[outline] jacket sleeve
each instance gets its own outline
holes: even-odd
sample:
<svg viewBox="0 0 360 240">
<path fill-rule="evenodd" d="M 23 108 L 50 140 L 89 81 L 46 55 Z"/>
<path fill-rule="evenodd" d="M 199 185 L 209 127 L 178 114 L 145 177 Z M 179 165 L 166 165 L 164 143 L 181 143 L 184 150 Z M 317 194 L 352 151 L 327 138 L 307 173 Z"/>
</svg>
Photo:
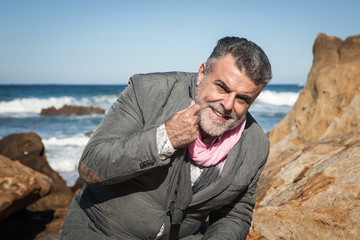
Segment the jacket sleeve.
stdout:
<svg viewBox="0 0 360 240">
<path fill-rule="evenodd" d="M 210 224 L 205 233 L 202 239 L 227 239 L 231 240 L 236 239 L 246 239 L 251 224 L 252 218 L 253 209 L 255 204 L 255 195 L 257 183 L 263 170 L 265 166 L 265 160 L 258 170 L 255 176 L 251 182 L 246 192 L 240 195 L 234 200 L 232 204 L 225 206 L 218 210 L 211 212 L 209 216 Z"/>
<path fill-rule="evenodd" d="M 169 163 L 169 159 L 162 160 L 159 158 L 156 140 L 156 131 L 158 126 L 152 125 L 144 125 L 145 121 L 143 115 L 143 110 L 140 106 L 138 97 L 144 98 L 145 93 L 141 81 L 134 82 L 131 78 L 127 87 L 122 93 L 117 100 L 112 106 L 88 142 L 82 154 L 78 168 L 80 176 L 86 183 L 93 185 L 112 184 L 124 181 L 137 176 L 158 167 Z M 142 104 L 145 99 L 141 99 Z M 137 87 L 133 86 L 137 83 Z"/>
</svg>

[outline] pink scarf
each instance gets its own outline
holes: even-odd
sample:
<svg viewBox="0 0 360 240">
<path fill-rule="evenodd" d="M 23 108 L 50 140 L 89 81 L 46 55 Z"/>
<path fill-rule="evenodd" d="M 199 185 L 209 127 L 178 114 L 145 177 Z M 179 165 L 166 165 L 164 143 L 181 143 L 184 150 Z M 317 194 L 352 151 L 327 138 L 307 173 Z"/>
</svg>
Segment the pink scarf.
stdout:
<svg viewBox="0 0 360 240">
<path fill-rule="evenodd" d="M 200 166 L 209 167 L 217 164 L 222 162 L 222 166 L 226 159 L 228 154 L 233 147 L 239 140 L 245 127 L 246 119 L 245 117 L 244 120 L 235 128 L 225 132 L 224 134 L 220 136 L 218 141 L 214 144 L 208 148 L 202 141 L 200 132 L 198 130 L 198 138 L 192 143 L 188 145 L 188 151 L 191 158 L 196 165 Z"/>
</svg>

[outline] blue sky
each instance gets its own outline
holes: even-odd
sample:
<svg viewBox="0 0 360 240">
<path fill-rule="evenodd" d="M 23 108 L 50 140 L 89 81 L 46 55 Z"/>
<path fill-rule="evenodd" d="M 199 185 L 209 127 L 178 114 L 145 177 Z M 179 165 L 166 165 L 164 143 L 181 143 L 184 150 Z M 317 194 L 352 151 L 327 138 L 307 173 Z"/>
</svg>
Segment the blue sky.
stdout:
<svg viewBox="0 0 360 240">
<path fill-rule="evenodd" d="M 240 36 L 255 42 L 267 53 L 273 68 L 273 83 L 287 83 L 304 84 L 312 64 L 312 46 L 319 32 L 344 39 L 350 36 L 360 34 L 360 0 L 346 0 L 338 1 L 330 0 L 318 1 L 314 0 L 280 1 L 259 0 L 255 1 L 232 1 L 228 0 L 210 1 L 144 1 L 134 0 L 130 1 L 92 0 L 83 1 L 15 0 L 0 0 L 0 84 L 44 84 L 48 83 L 63 84 L 125 84 L 130 76 L 136 73 L 167 71 L 197 71 L 201 63 L 207 59 L 218 39 L 224 36 Z"/>
</svg>

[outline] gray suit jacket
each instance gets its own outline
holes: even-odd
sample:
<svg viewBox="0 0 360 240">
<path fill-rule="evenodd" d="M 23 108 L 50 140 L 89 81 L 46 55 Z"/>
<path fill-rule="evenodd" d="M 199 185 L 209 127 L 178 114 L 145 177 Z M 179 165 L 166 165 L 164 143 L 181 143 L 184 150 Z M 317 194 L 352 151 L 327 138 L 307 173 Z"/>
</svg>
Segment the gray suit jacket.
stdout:
<svg viewBox="0 0 360 240">
<path fill-rule="evenodd" d="M 187 154 L 185 149 L 177 150 L 172 157 L 164 160 L 159 158 L 156 140 L 156 129 L 176 112 L 187 107 L 194 96 L 196 80 L 196 74 L 176 72 L 134 75 L 129 81 L 129 85 L 112 106 L 84 149 L 79 165 L 80 176 L 88 183 L 74 199 L 69 209 L 63 231 L 63 239 L 85 239 L 84 232 L 91 237 L 105 239 L 155 239 L 163 225 L 163 234 L 157 239 L 168 239 L 170 227 L 170 209 L 176 198 L 179 175 Z M 268 156 L 269 146 L 267 136 L 248 112 L 246 126 L 239 141 L 230 152 L 219 180 L 192 196 L 192 201 L 185 211 L 184 218 L 179 230 L 179 238 L 190 239 L 245 239 L 250 227 L 255 199 L 255 188 Z M 200 233 L 200 229 L 208 216 L 210 224 L 205 232 Z M 69 227 L 75 222 L 79 223 L 76 229 Z"/>
</svg>

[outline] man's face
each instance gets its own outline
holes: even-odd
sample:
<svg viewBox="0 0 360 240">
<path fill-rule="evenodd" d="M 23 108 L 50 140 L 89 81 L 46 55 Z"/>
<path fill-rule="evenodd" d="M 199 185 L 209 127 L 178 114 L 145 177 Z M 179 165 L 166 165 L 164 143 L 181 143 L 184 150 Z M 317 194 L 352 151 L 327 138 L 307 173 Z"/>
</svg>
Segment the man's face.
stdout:
<svg viewBox="0 0 360 240">
<path fill-rule="evenodd" d="M 234 57 L 230 54 L 229 54 L 219 59 L 214 63 L 212 71 L 205 76 L 205 63 L 202 64 L 199 70 L 197 83 L 196 98 L 197 103 L 201 105 L 200 116 L 200 126 L 203 131 L 212 137 L 219 136 L 228 130 L 238 126 L 243 119 L 248 109 L 259 94 L 263 88 L 263 85 L 257 85 L 244 73 L 239 70 L 235 63 Z"/>
</svg>

